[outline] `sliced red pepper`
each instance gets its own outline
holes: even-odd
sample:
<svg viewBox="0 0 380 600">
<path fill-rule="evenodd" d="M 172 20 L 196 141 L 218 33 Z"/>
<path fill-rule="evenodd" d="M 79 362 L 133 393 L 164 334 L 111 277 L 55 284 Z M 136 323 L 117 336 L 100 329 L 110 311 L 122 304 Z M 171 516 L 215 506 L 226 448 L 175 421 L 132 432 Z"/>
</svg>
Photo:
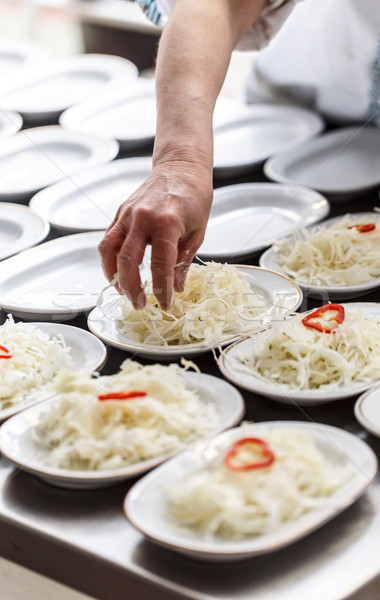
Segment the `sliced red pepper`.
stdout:
<svg viewBox="0 0 380 600">
<path fill-rule="evenodd" d="M 236 471 L 241 472 L 268 467 L 274 462 L 275 456 L 271 449 L 267 445 L 265 441 L 259 438 L 250 437 L 246 438 L 242 438 L 235 443 L 233 445 L 224 457 L 224 463 L 227 468 Z M 261 458 L 258 460 L 254 460 L 251 462 L 242 462 L 241 457 L 239 461 L 239 455 L 241 455 L 243 449 L 247 449 L 249 447 L 256 447 L 255 449 L 260 451 Z"/>
<path fill-rule="evenodd" d="M 6 359 L 10 359 L 13 355 L 13 353 L 6 347 L 2 345 L 0 345 L 0 358 Z"/>
<path fill-rule="evenodd" d="M 353 228 L 357 229 L 360 233 L 365 233 L 371 231 L 373 231 L 376 227 L 377 226 L 373 223 L 369 223 L 365 224 L 359 224 L 346 227 L 349 229 L 353 229 Z"/>
<path fill-rule="evenodd" d="M 345 311 L 343 305 L 331 303 L 322 306 L 306 316 L 302 319 L 302 323 L 306 326 L 312 328 L 324 333 L 329 333 L 337 329 L 338 326 L 344 321 L 345 315 Z"/>
<path fill-rule="evenodd" d="M 122 392 L 124 391 L 117 392 L 117 391 L 104 394 L 100 394 L 96 397 L 101 401 L 108 400 L 120 400 L 137 398 L 146 396 L 148 394 L 144 391 L 140 391 L 130 390 L 132 391 Z"/>
</svg>

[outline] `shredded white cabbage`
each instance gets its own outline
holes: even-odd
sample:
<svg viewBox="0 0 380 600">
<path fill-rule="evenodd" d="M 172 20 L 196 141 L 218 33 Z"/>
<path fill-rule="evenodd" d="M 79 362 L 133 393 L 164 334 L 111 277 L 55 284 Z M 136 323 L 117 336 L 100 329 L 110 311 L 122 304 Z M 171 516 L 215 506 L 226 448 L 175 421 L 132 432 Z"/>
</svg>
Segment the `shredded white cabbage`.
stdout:
<svg viewBox="0 0 380 600">
<path fill-rule="evenodd" d="M 318 286 L 342 287 L 352 285 L 358 285 L 370 282 L 380 277 L 380 218 L 375 212 L 373 216 L 360 220 L 357 216 L 348 214 L 328 227 L 318 225 L 310 230 L 302 229 L 295 230 L 295 241 L 286 238 L 275 243 L 273 247 L 276 260 L 285 274 L 298 282 Z M 355 228 L 349 229 L 350 226 L 362 224 L 370 222 L 374 223 L 377 228 L 363 234 Z"/>
<path fill-rule="evenodd" d="M 12 355 L 9 359 L 0 358 L 0 409 L 3 410 L 22 403 L 31 402 L 43 391 L 50 392 L 49 387 L 51 381 L 59 370 L 71 367 L 72 363 L 69 354 L 70 349 L 66 345 L 61 335 L 51 338 L 44 332 L 34 325 L 21 322 L 15 323 L 11 315 L 0 328 L 0 344 L 11 351 Z"/>
<path fill-rule="evenodd" d="M 224 465 L 223 458 L 232 445 L 225 443 L 217 457 L 202 470 L 186 477 L 174 486 L 166 488 L 166 514 L 176 527 L 185 533 L 195 531 L 207 537 L 218 536 L 225 538 L 242 538 L 248 536 L 258 536 L 276 531 L 286 524 L 295 521 L 304 513 L 318 507 L 332 505 L 334 501 L 331 497 L 336 490 L 352 477 L 354 471 L 350 465 L 331 465 L 310 435 L 297 429 L 285 428 L 261 430 L 256 437 L 264 440 L 275 456 L 274 462 L 268 467 L 241 472 L 231 470 Z M 241 439 L 247 436 L 244 426 L 241 429 Z"/>
<path fill-rule="evenodd" d="M 298 314 L 290 320 L 281 322 L 273 322 L 271 328 L 255 336 L 252 356 L 240 352 L 241 369 L 262 379 L 293 390 L 319 389 L 327 386 L 336 387 L 346 387 L 353 383 L 376 381 L 380 376 L 380 316 L 365 316 L 362 311 L 346 311 L 344 321 L 331 333 L 320 332 L 313 328 L 305 326 L 302 322 L 304 315 Z"/>
<path fill-rule="evenodd" d="M 218 421 L 218 414 L 213 404 L 201 402 L 197 392 L 187 387 L 181 373 L 191 366 L 199 372 L 198 368 L 186 360 L 185 370 L 173 363 L 167 366 L 157 364 L 144 366 L 136 362 L 125 361 L 116 375 L 92 378 L 89 373 L 64 372 L 56 378 L 56 390 L 60 396 L 34 429 L 34 438 L 42 450 L 42 460 L 48 465 L 58 468 L 77 470 L 102 470 L 115 469 L 179 451 L 186 445 L 211 432 Z M 124 400 L 98 400 L 97 395 L 118 391 L 132 391 L 145 391 L 148 396 Z"/>
<path fill-rule="evenodd" d="M 163 311 L 152 291 L 152 282 L 146 286 L 147 306 L 141 311 L 134 310 L 131 304 L 125 296 L 120 296 L 120 302 L 122 317 L 118 322 L 118 328 L 121 333 L 139 342 L 151 345 L 175 345 L 197 343 L 208 345 L 219 342 L 228 335 L 234 336 L 248 330 L 266 309 L 264 297 L 253 289 L 254 277 L 251 285 L 240 271 L 232 265 L 210 262 L 203 265 L 192 264 L 187 275 L 184 291 L 175 295 L 173 305 L 169 311 Z"/>
</svg>

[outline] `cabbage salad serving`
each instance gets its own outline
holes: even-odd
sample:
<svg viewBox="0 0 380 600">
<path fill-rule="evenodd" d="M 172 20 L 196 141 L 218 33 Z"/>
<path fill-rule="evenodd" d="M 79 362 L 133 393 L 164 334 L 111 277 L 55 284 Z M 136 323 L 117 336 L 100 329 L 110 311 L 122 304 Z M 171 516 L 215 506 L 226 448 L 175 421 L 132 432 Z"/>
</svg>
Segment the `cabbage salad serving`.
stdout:
<svg viewBox="0 0 380 600">
<path fill-rule="evenodd" d="M 56 379 L 55 388 L 59 396 L 42 416 L 33 431 L 34 440 L 41 449 L 41 456 L 44 463 L 52 467 L 75 470 L 112 470 L 176 452 L 188 444 L 211 432 L 218 422 L 218 414 L 213 404 L 202 403 L 197 392 L 186 386 L 182 373 L 193 364 L 184 360 L 185 368 L 175 364 L 166 366 L 157 364 L 144 366 L 134 361 L 125 361 L 117 375 L 93 377 L 88 373 L 63 372 Z"/>
<path fill-rule="evenodd" d="M 52 338 L 47 334 L 34 325 L 20 322 L 15 323 L 12 317 L 8 316 L 7 320 L 0 328 L 0 411 L 27 402 L 31 402 L 44 390 L 50 393 L 51 382 L 55 375 L 62 369 L 71 367 L 70 350 L 66 345 L 61 335 Z"/>
<path fill-rule="evenodd" d="M 358 310 L 346 311 L 341 304 L 327 304 L 310 313 L 296 315 L 291 320 L 273 323 L 271 328 L 254 337 L 253 350 L 251 356 L 239 351 L 239 368 L 263 380 L 294 390 L 315 390 L 330 387 L 348 387 L 355 383 L 372 383 L 380 378 L 380 316 L 369 316 Z"/>
<path fill-rule="evenodd" d="M 380 278 L 380 215 L 374 213 L 369 223 L 368 218 L 360 220 L 358 216 L 348 214 L 327 227 L 320 225 L 309 230 L 303 229 L 297 230 L 294 236 L 294 240 L 286 238 L 275 243 L 273 247 L 276 260 L 284 273 L 297 282 L 317 286 L 334 286 L 339 287 L 361 285 Z"/>
<path fill-rule="evenodd" d="M 263 535 L 274 532 L 288 523 L 294 522 L 306 512 L 316 508 L 334 505 L 332 496 L 336 490 L 352 477 L 354 471 L 350 465 L 329 464 L 313 437 L 305 432 L 291 427 L 260 429 L 257 438 L 244 424 L 240 429 L 241 436 L 233 442 L 224 442 L 213 459 L 207 462 L 203 468 L 164 490 L 166 515 L 175 527 L 184 532 L 196 532 L 206 537 L 217 536 L 226 539 Z"/>
<path fill-rule="evenodd" d="M 256 292 L 245 276 L 235 267 L 231 265 L 209 262 L 202 265 L 192 264 L 189 269 L 183 292 L 175 294 L 172 307 L 167 311 L 162 310 L 152 290 L 152 283 L 147 284 L 145 291 L 147 296 L 147 304 L 143 310 L 136 311 L 126 297 L 120 298 L 122 317 L 118 322 L 118 330 L 132 340 L 151 345 L 177 345 L 199 343 L 206 345 L 218 343 L 226 336 L 234 336 L 250 329 L 258 318 L 266 309 L 264 297 Z"/>
</svg>

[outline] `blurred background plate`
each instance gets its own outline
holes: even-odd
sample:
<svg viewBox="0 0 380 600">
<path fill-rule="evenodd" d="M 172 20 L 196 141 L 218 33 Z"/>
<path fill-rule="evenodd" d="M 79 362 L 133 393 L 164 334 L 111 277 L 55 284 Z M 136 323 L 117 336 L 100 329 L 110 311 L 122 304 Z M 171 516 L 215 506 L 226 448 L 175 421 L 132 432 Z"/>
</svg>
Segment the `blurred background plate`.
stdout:
<svg viewBox="0 0 380 600">
<path fill-rule="evenodd" d="M 25 249 L 37 244 L 47 237 L 50 227 L 47 221 L 41 216 L 32 211 L 31 209 L 23 205 L 4 203 L 0 203 L 0 260 L 7 258 Z"/>
<path fill-rule="evenodd" d="M 0 110 L 0 139 L 7 137 L 13 134 L 18 132 L 22 127 L 23 121 L 22 117 L 17 113 L 9 111 Z"/>
</svg>

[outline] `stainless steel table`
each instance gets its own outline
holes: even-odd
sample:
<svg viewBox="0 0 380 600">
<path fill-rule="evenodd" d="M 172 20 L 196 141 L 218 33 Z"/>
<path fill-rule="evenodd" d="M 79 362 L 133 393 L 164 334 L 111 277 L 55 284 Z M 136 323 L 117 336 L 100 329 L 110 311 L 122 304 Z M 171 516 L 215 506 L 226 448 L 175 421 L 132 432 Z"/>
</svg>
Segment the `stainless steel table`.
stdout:
<svg viewBox="0 0 380 600">
<path fill-rule="evenodd" d="M 356 598 L 363 598 L 367 590 L 371 599 L 380 598 L 376 583 L 368 587 L 380 573 L 380 501 L 379 476 L 361 499 L 335 519 L 302 540 L 272 554 L 235 563 L 219 565 L 198 562 L 176 555 L 145 540 L 123 517 L 122 501 L 132 482 L 101 490 L 91 491 L 68 491 L 52 487 L 32 476 L 17 470 L 0 458 L 0 554 L 10 559 L 103 600 L 169 600 L 173 599 L 220 600 L 321 600 L 336 600 L 346 598 L 364 586 Z M 380 457 L 380 440 L 365 431 L 356 421 L 353 413 L 354 399 L 340 401 L 318 407 L 304 408 L 280 404 L 242 390 L 246 403 L 246 418 L 256 421 L 282 419 L 315 421 L 339 426 L 366 440 Z M 378 203 L 377 193 L 349 203 L 332 204 L 332 216 L 359 210 L 369 210 Z M 114 373 L 127 354 L 110 347 L 108 360 L 101 373 Z M 204 372 L 220 375 L 211 354 L 207 353 L 195 361 Z M 380 302 L 380 294 L 378 290 L 360 299 Z M 87 325 L 83 315 L 70 323 L 82 327 Z M 302 310 L 316 306 L 319 302 L 304 300 Z M 261 173 L 244 180 L 263 180 Z M 255 257 L 250 264 L 258 264 Z"/>
</svg>

